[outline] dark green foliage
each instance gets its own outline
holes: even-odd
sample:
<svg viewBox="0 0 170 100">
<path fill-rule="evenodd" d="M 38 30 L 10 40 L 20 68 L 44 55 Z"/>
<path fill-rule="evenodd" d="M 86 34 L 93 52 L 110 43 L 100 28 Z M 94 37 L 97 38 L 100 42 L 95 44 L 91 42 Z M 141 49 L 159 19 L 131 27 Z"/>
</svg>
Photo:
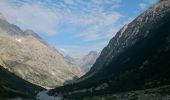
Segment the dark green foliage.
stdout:
<svg viewBox="0 0 170 100">
<path fill-rule="evenodd" d="M 0 67 L 0 98 L 10 98 L 17 97 L 28 98 L 32 98 L 34 99 L 37 93 L 40 91 L 45 90 L 41 87 L 37 86 L 22 79 L 10 72 L 5 69 L 1 66 Z"/>
</svg>

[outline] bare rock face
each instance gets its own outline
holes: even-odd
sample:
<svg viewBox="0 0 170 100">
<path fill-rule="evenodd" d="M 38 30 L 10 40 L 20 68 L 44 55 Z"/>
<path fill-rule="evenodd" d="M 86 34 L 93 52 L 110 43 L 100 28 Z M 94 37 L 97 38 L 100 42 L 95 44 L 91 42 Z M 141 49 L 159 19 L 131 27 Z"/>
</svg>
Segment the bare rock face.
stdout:
<svg viewBox="0 0 170 100">
<path fill-rule="evenodd" d="M 75 76 L 80 77 L 83 73 L 80 68 L 73 64 L 68 63 L 64 58 L 57 50 L 52 47 L 51 47 L 40 37 L 34 32 L 30 30 L 23 31 L 17 26 L 9 23 L 5 20 L 0 19 L 0 49 L 1 47 L 0 54 L 0 65 L 3 65 L 5 68 L 19 76 L 28 81 L 44 87 L 54 87 L 62 85 L 66 80 L 70 80 L 75 77 Z"/>
</svg>

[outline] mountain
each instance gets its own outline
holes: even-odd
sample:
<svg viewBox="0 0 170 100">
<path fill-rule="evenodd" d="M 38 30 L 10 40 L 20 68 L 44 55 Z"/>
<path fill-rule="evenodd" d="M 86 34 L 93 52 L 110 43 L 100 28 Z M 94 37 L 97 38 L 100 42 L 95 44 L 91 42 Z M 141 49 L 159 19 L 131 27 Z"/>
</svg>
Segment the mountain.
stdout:
<svg viewBox="0 0 170 100">
<path fill-rule="evenodd" d="M 95 62 L 99 55 L 97 51 L 91 51 L 86 55 L 76 59 L 74 63 L 81 67 L 85 72 L 88 72 Z"/>
<path fill-rule="evenodd" d="M 163 86 L 168 87 L 170 84 L 170 39 L 170 0 L 162 0 L 157 3 L 151 7 L 135 19 L 130 23 L 126 25 L 118 31 L 116 35 L 111 39 L 109 43 L 102 51 L 100 55 L 91 69 L 87 74 L 80 78 L 77 82 L 73 84 L 69 84 L 52 90 L 47 93 L 50 95 L 56 96 L 59 95 L 68 100 L 129 100 L 145 100 L 156 100 L 154 96 L 158 96 L 163 100 L 169 100 L 169 88 L 163 88 L 162 90 L 154 88 L 160 88 Z M 130 93 L 134 91 L 136 91 L 133 95 L 128 95 Z M 144 99 L 140 96 L 147 96 Z M 115 93 L 118 96 L 114 96 Z M 150 98 L 147 98 L 148 94 Z M 147 89 L 152 89 L 148 91 Z M 143 91 L 141 95 L 140 92 Z M 127 95 L 122 95 L 126 93 Z M 166 98 L 163 97 L 166 96 Z"/>
<path fill-rule="evenodd" d="M 37 93 L 43 90 L 46 90 L 44 89 L 43 88 L 30 83 L 24 80 L 10 72 L 1 66 L 0 67 L 0 100 L 4 100 L 6 99 L 10 100 L 8 99 L 13 100 L 10 98 L 18 98 L 18 97 L 30 100 L 34 100 L 36 96 Z"/>
<path fill-rule="evenodd" d="M 78 58 L 74 58 L 67 54 L 63 54 L 61 51 L 61 53 L 67 61 L 78 66 L 80 66 L 80 67 L 84 72 L 88 72 L 95 62 L 99 55 L 100 54 L 96 51 L 91 51 L 86 55 L 82 56 Z"/>
<path fill-rule="evenodd" d="M 76 64 L 77 65 L 75 62 L 76 59 L 67 54 L 63 56 L 65 57 L 64 58 L 69 62 L 73 64 Z"/>
<path fill-rule="evenodd" d="M 7 69 L 11 72 L 16 74 L 18 76 L 32 83 L 45 87 L 54 87 L 63 85 L 65 81 L 73 79 L 75 77 L 80 77 L 83 73 L 83 72 L 80 68 L 73 64 L 72 64 L 65 60 L 63 56 L 54 48 L 50 46 L 37 34 L 31 30 L 27 30 L 23 31 L 17 26 L 6 21 L 4 17 L 3 18 L 1 13 L 0 22 L 0 49 L 1 47 L 0 54 L 0 65 Z"/>
</svg>

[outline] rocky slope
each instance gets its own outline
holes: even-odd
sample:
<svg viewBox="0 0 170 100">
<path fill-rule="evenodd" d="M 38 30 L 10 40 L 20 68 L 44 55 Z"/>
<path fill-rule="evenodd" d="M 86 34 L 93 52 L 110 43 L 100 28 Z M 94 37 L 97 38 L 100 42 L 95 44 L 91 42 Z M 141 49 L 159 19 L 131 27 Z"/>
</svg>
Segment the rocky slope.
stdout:
<svg viewBox="0 0 170 100">
<path fill-rule="evenodd" d="M 112 38 L 108 45 L 104 48 L 96 62 L 88 73 L 76 82 L 78 83 L 71 84 L 51 90 L 49 94 L 54 96 L 57 95 L 61 95 L 69 100 L 81 100 L 86 97 L 99 96 L 108 94 L 112 94 L 124 92 L 157 87 L 170 84 L 170 52 L 170 28 L 169 30 L 170 22 L 170 0 L 161 0 L 139 16 L 129 24 L 124 26 L 116 35 L 116 36 Z M 131 100 L 140 100 L 138 97 Z M 101 97 L 96 100 L 103 100 Z M 113 100 L 113 98 L 105 100 Z M 125 100 L 123 99 L 115 99 L 118 100 Z M 161 100 L 166 100 L 165 98 Z"/>
<path fill-rule="evenodd" d="M 2 15 L 1 14 L 0 21 L 0 65 L 4 66 L 5 68 L 26 80 L 32 83 L 45 87 L 52 87 L 61 86 L 66 80 L 70 80 L 74 77 L 77 76 L 77 77 L 81 76 L 83 72 L 82 72 L 80 68 L 66 61 L 62 55 L 55 49 L 54 48 L 49 46 L 46 42 L 35 33 L 34 32 L 30 30 L 22 31 L 18 26 L 8 23 Z"/>
</svg>

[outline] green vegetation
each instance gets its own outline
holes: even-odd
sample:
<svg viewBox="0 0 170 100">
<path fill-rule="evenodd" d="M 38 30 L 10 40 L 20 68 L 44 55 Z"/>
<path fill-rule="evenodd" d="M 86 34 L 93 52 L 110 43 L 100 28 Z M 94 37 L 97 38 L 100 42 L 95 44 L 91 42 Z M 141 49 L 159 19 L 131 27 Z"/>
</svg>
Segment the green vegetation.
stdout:
<svg viewBox="0 0 170 100">
<path fill-rule="evenodd" d="M 143 90 L 134 91 L 121 93 L 115 94 L 102 95 L 98 96 L 93 96 L 84 98 L 83 100 L 169 100 L 170 92 L 167 92 L 170 90 L 170 86 L 168 85 L 169 86 L 164 86 L 156 88 L 149 89 Z M 161 91 L 163 94 L 163 95 L 159 92 Z"/>
</svg>

